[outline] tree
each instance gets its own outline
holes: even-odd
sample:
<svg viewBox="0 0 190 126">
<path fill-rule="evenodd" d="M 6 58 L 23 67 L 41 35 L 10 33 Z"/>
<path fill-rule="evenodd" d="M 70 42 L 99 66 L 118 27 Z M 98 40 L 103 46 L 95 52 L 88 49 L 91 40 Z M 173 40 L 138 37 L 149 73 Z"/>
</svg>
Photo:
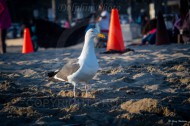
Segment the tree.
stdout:
<svg viewBox="0 0 190 126">
<path fill-rule="evenodd" d="M 68 20 L 71 25 L 72 19 L 72 0 L 67 0 L 67 6 Z"/>
</svg>

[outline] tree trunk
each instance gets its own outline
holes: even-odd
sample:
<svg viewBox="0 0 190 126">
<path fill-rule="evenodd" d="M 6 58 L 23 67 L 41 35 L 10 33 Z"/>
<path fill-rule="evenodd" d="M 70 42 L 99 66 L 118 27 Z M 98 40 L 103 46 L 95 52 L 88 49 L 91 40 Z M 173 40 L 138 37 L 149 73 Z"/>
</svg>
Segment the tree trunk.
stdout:
<svg viewBox="0 0 190 126">
<path fill-rule="evenodd" d="M 52 11 L 53 11 L 52 15 L 53 21 L 55 21 L 56 15 L 56 0 L 52 0 Z"/>
<path fill-rule="evenodd" d="M 71 25 L 72 19 L 72 0 L 67 0 L 67 5 L 68 19 L 68 20 Z"/>
</svg>

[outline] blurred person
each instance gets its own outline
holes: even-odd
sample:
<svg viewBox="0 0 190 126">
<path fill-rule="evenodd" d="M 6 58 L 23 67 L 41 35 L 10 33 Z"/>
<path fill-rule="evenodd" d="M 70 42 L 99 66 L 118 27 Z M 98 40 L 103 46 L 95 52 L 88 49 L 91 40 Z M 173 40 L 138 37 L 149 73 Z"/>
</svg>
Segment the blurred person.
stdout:
<svg viewBox="0 0 190 126">
<path fill-rule="evenodd" d="M 149 21 L 148 21 L 145 26 L 142 33 L 143 35 L 142 41 L 142 45 L 149 44 L 155 44 L 156 42 L 156 34 L 157 28 L 156 30 L 157 24 L 157 19 L 153 19 Z"/>
<path fill-rule="evenodd" d="M 94 14 L 93 12 L 88 26 L 85 31 L 86 31 L 90 28 L 95 28 L 99 31 L 98 32 L 102 33 L 107 37 L 109 29 L 109 22 L 110 16 L 107 10 L 105 10 L 106 6 L 106 0 L 101 0 L 99 6 L 98 5 L 98 9 Z M 102 39 L 98 38 L 96 41 L 96 48 L 99 48 L 106 47 L 106 44 L 107 38 Z"/>
<path fill-rule="evenodd" d="M 177 40 L 174 41 L 177 41 L 179 43 L 185 43 L 190 42 L 190 10 L 188 6 L 189 4 L 188 0 L 180 0 L 180 18 L 178 18 L 174 24 L 173 32 L 173 36 L 174 35 L 176 36 L 177 34 Z"/>
<path fill-rule="evenodd" d="M 143 38 L 144 37 L 146 37 L 149 32 L 157 27 L 157 19 L 152 19 L 148 21 L 145 25 L 142 31 Z"/>
<path fill-rule="evenodd" d="M 141 17 L 141 22 L 142 20 L 141 25 L 141 33 L 143 33 L 147 23 L 149 22 L 149 17 L 145 14 L 144 13 Z"/>
<path fill-rule="evenodd" d="M 5 42 L 7 30 L 11 25 L 11 20 L 8 9 L 7 5 L 5 0 L 0 0 L 0 54 L 6 53 L 6 42 Z"/>
<path fill-rule="evenodd" d="M 190 42 L 190 9 L 186 16 L 183 22 L 182 29 L 183 29 L 183 33 L 182 38 L 185 43 L 186 43 Z"/>
<path fill-rule="evenodd" d="M 179 19 L 179 15 L 177 14 L 175 14 L 173 18 L 172 24 L 173 24 L 172 30 L 171 33 L 172 33 L 171 36 L 171 40 L 173 43 L 177 43 L 177 39 L 179 32 L 176 26 L 177 26 L 177 20 Z"/>
<path fill-rule="evenodd" d="M 104 3 L 101 3 L 99 6 L 99 14 L 100 14 L 98 19 L 97 22 L 96 26 L 99 30 L 100 32 L 101 33 L 105 35 L 105 38 L 102 39 L 102 37 L 99 41 L 101 42 L 97 43 L 96 47 L 100 48 L 105 47 L 106 47 L 107 43 L 108 34 L 109 30 L 110 19 L 110 15 L 108 11 L 104 9 Z"/>
<path fill-rule="evenodd" d="M 30 29 L 31 38 L 33 46 L 35 53 L 38 49 L 38 39 L 36 33 L 36 28 L 35 19 L 33 18 L 29 20 L 29 24 L 28 28 Z"/>
<path fill-rule="evenodd" d="M 179 39 L 181 40 L 178 40 L 178 35 L 180 34 L 181 22 L 181 18 L 180 17 L 176 17 L 172 31 L 172 37 L 173 39 L 172 40 L 176 43 L 179 41 L 182 41 L 182 38 Z"/>
<path fill-rule="evenodd" d="M 27 26 L 27 29 L 30 25 L 28 17 L 24 16 L 21 18 L 21 34 L 23 38 L 24 36 L 23 37 L 24 34 L 24 30 Z"/>
<path fill-rule="evenodd" d="M 145 36 L 142 40 L 142 45 L 149 44 L 155 44 L 156 42 L 156 33 L 157 29 L 155 29 L 157 28 L 153 29 L 150 31 L 149 32 L 146 36 L 146 38 Z"/>
<path fill-rule="evenodd" d="M 109 30 L 110 16 L 109 12 L 107 10 L 103 10 L 101 13 L 100 17 L 98 21 L 99 22 L 100 32 L 104 34 L 108 34 Z"/>
<path fill-rule="evenodd" d="M 67 29 L 71 28 L 70 27 L 70 24 L 68 20 L 67 19 L 64 23 L 64 26 L 63 27 Z"/>
</svg>

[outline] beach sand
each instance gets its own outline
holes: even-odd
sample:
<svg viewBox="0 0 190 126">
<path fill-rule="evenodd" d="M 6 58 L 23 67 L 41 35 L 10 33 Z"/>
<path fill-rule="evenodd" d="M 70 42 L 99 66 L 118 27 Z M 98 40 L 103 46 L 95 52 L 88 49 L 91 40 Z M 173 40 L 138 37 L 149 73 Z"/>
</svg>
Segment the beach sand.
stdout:
<svg viewBox="0 0 190 126">
<path fill-rule="evenodd" d="M 8 53 L 0 56 L 0 125 L 54 125 L 81 126 L 85 125 L 90 126 L 99 126 L 110 125 L 114 126 L 135 125 L 183 125 L 190 126 L 190 45 L 179 45 L 175 44 L 160 46 L 151 45 L 141 46 L 130 46 L 128 47 L 136 51 L 122 54 L 99 54 L 106 49 L 96 49 L 97 56 L 100 65 L 100 69 L 95 76 L 88 84 L 92 86 L 89 91 L 88 98 L 85 98 L 85 89 L 83 84 L 77 85 L 76 98 L 73 98 L 73 85 L 61 82 L 55 82 L 48 79 L 47 74 L 49 72 L 58 69 L 71 59 L 79 57 L 82 47 L 82 43 L 73 47 L 56 49 L 40 49 L 40 51 L 33 53 L 24 55 L 20 53 Z"/>
</svg>

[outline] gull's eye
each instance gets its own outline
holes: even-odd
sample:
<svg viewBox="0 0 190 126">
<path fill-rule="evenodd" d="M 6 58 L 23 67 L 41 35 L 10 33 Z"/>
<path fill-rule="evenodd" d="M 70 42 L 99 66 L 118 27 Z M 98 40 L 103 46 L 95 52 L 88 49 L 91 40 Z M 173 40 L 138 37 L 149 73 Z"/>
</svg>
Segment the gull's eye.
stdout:
<svg viewBox="0 0 190 126">
<path fill-rule="evenodd" d="M 92 30 L 91 32 L 93 32 Z"/>
</svg>

